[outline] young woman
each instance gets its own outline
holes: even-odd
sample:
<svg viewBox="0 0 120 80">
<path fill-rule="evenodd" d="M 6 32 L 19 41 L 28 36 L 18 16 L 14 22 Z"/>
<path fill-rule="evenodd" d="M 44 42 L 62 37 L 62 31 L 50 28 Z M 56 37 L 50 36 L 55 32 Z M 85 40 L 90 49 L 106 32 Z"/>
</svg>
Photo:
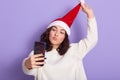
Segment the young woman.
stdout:
<svg viewBox="0 0 120 80">
<path fill-rule="evenodd" d="M 98 38 L 97 33 L 97 25 L 93 11 L 91 7 L 90 7 L 85 3 L 80 3 L 79 6 L 75 7 L 74 10 L 76 7 L 79 11 L 80 5 L 81 7 L 83 12 L 87 15 L 88 21 L 88 28 L 87 33 L 88 31 L 86 38 L 81 40 L 77 43 L 75 43 L 69 44 L 69 41 L 68 36 L 70 35 L 70 31 L 68 27 L 65 27 L 69 25 L 68 23 L 67 25 L 59 21 L 58 21 L 55 23 L 50 24 L 48 28 L 41 36 L 41 41 L 43 41 L 47 43 L 45 55 L 45 57 L 44 58 L 42 54 L 33 55 L 34 53 L 34 51 L 32 51 L 28 57 L 24 59 L 23 64 L 23 69 L 24 73 L 28 74 L 29 75 L 33 75 L 35 78 L 35 80 L 87 80 L 84 69 L 83 64 L 83 59 L 88 52 L 94 47 L 97 42 Z M 63 26 L 56 24 L 60 22 Z M 44 62 L 37 62 L 40 60 L 44 60 Z M 42 64 L 44 64 L 44 66 L 38 66 Z M 58 20 L 62 20 L 63 18 L 61 19 L 56 19 Z M 75 10 L 72 11 L 75 13 Z M 65 16 L 64 17 L 65 19 Z"/>
</svg>

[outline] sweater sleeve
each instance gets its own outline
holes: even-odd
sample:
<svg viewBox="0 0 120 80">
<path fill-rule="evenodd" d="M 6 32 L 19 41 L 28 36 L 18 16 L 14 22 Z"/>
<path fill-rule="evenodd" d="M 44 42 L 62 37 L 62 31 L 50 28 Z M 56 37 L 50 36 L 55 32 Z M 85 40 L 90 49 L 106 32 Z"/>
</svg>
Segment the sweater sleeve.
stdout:
<svg viewBox="0 0 120 80">
<path fill-rule="evenodd" d="M 37 68 L 31 69 L 30 70 L 25 67 L 25 60 L 27 59 L 32 55 L 33 55 L 34 52 L 32 50 L 28 57 L 23 60 L 22 65 L 23 72 L 28 75 L 32 75 L 35 76 L 37 72 L 37 69 L 35 69 Z"/>
<path fill-rule="evenodd" d="M 75 43 L 71 44 L 75 47 L 73 49 L 79 52 L 77 52 L 77 56 L 79 56 L 82 60 L 86 55 L 96 44 L 98 40 L 98 34 L 97 27 L 97 23 L 95 18 L 91 18 L 89 19 L 88 20 L 88 25 L 87 30 L 87 34 L 86 38 L 85 38 L 81 40 L 77 43 Z M 74 52 L 74 54 L 75 54 L 75 53 Z"/>
</svg>

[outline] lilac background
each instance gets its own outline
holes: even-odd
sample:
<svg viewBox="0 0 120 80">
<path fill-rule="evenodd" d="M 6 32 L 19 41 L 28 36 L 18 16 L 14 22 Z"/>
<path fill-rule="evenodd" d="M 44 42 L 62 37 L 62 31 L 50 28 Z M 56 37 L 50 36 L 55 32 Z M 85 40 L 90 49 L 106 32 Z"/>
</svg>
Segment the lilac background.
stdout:
<svg viewBox="0 0 120 80">
<path fill-rule="evenodd" d="M 29 53 L 33 48 L 34 41 L 39 40 L 40 35 L 46 28 L 49 23 L 53 20 L 59 17 L 61 17 L 73 7 L 77 4 L 77 0 L 0 0 L 0 56 L 0 80 L 33 80 L 33 77 L 25 75 L 22 71 L 22 66 L 21 68 L 22 61 Z M 99 36 L 99 41 L 96 47 L 86 56 L 84 60 L 84 64 L 88 80 L 120 80 L 120 47 L 119 49 L 120 43 L 120 33 L 119 28 L 120 30 L 120 24 L 119 20 L 120 16 L 119 5 L 120 1 L 118 0 L 86 0 L 86 1 L 94 10 L 98 24 Z M 86 33 L 86 16 L 81 10 L 80 12 L 71 28 L 72 34 L 71 32 L 70 41 L 72 42 L 76 42 L 85 37 Z"/>
</svg>

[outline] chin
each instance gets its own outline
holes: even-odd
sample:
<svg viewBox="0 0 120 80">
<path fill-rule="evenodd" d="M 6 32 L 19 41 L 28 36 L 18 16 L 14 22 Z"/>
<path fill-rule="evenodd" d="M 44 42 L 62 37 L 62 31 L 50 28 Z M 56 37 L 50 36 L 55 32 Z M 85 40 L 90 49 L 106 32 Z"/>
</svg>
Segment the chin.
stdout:
<svg viewBox="0 0 120 80">
<path fill-rule="evenodd" d="M 55 41 L 51 41 L 51 44 L 54 45 L 59 45 L 61 44 Z"/>
</svg>

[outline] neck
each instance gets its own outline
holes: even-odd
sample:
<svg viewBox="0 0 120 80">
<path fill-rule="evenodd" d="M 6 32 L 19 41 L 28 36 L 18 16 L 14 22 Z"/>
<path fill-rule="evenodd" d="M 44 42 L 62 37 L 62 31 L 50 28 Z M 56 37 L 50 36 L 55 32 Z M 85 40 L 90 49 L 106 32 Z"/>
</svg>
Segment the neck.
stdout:
<svg viewBox="0 0 120 80">
<path fill-rule="evenodd" d="M 60 45 L 53 45 L 53 49 L 57 49 L 59 46 Z"/>
</svg>

